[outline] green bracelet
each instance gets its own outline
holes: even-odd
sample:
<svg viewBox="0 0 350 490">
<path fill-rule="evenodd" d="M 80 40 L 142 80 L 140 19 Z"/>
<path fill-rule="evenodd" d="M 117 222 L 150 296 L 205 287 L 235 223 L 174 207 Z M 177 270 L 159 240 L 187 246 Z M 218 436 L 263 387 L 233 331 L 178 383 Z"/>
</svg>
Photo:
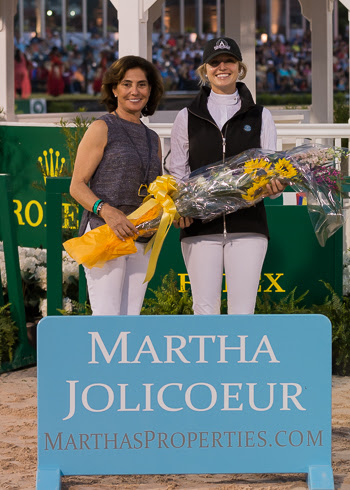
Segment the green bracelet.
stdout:
<svg viewBox="0 0 350 490">
<path fill-rule="evenodd" d="M 98 199 L 94 204 L 92 210 L 94 214 L 97 214 L 97 209 L 99 205 L 102 201 L 102 199 Z"/>
</svg>

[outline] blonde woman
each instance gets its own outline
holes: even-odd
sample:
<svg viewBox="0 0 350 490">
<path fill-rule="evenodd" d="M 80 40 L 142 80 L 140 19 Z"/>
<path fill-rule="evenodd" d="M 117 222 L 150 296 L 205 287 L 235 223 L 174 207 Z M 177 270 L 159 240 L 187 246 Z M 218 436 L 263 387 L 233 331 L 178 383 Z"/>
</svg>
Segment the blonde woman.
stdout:
<svg viewBox="0 0 350 490">
<path fill-rule="evenodd" d="M 210 40 L 204 47 L 203 62 L 198 69 L 202 87 L 198 95 L 188 107 L 179 112 L 172 128 L 170 173 L 180 180 L 202 166 L 222 161 L 250 148 L 263 148 L 272 150 L 276 148 L 276 130 L 270 111 L 255 103 L 250 92 L 244 83 L 240 82 L 247 74 L 247 66 L 243 63 L 240 48 L 233 39 L 224 37 Z M 228 310 L 228 314 L 252 314 L 254 311 L 260 275 L 268 244 L 269 234 L 264 203 L 260 202 L 255 206 L 222 216 L 207 223 L 182 217 L 175 225 L 181 227 L 181 247 L 191 284 L 194 314 L 220 314 L 223 271 L 226 275 Z M 274 181 L 267 189 L 268 195 L 276 195 L 282 191 L 284 187 L 279 181 Z"/>
</svg>

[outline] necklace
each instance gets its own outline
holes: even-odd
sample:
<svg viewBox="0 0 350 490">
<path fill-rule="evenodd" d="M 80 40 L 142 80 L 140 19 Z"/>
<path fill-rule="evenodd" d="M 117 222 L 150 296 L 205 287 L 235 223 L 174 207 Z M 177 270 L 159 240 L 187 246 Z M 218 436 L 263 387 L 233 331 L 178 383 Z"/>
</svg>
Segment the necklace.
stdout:
<svg viewBox="0 0 350 490">
<path fill-rule="evenodd" d="M 138 196 L 142 197 L 146 197 L 147 193 L 148 183 L 148 176 L 150 167 L 152 152 L 152 146 L 151 133 L 147 126 L 141 123 L 145 129 L 147 141 L 148 151 L 148 156 L 146 166 L 145 166 L 143 161 L 142 156 L 139 151 L 139 150 L 125 127 L 122 119 L 115 110 L 114 113 L 118 122 L 124 133 L 137 153 L 144 173 L 143 180 L 138 190 Z"/>
</svg>

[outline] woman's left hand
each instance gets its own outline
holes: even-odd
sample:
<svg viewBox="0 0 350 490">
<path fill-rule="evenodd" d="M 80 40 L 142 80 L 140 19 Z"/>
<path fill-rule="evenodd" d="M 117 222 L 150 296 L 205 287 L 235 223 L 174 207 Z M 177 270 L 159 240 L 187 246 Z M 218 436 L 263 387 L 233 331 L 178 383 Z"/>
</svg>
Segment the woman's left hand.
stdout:
<svg viewBox="0 0 350 490">
<path fill-rule="evenodd" d="M 265 189 L 264 197 L 273 196 L 282 192 L 287 186 L 288 185 L 283 183 L 278 179 L 274 179 L 269 183 L 271 184 L 267 184 Z"/>
<path fill-rule="evenodd" d="M 174 220 L 173 223 L 174 227 L 183 229 L 189 226 L 193 223 L 193 218 L 189 217 L 181 217 L 177 220 Z"/>
</svg>

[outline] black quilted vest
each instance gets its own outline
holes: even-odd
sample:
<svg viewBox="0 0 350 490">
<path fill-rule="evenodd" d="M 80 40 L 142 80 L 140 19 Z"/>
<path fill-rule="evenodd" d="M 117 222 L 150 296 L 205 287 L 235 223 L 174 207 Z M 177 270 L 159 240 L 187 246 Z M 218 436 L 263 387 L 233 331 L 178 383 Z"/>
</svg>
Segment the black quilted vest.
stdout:
<svg viewBox="0 0 350 490">
<path fill-rule="evenodd" d="M 223 163 L 223 134 L 226 138 L 226 157 L 231 157 L 251 148 L 260 148 L 260 137 L 262 121 L 262 113 L 263 107 L 255 104 L 249 91 L 245 84 L 238 82 L 237 87 L 241 100 L 241 108 L 231 119 L 226 122 L 221 131 L 218 127 L 208 111 L 207 102 L 210 91 L 209 87 L 203 87 L 197 96 L 188 108 L 189 161 L 191 171 L 195 170 L 208 164 Z M 181 238 L 192 236 L 223 233 L 226 224 L 226 233 L 252 232 L 262 234 L 269 237 L 266 213 L 263 201 L 251 207 L 217 218 L 207 223 L 197 220 L 189 227 L 181 231 Z"/>
</svg>

